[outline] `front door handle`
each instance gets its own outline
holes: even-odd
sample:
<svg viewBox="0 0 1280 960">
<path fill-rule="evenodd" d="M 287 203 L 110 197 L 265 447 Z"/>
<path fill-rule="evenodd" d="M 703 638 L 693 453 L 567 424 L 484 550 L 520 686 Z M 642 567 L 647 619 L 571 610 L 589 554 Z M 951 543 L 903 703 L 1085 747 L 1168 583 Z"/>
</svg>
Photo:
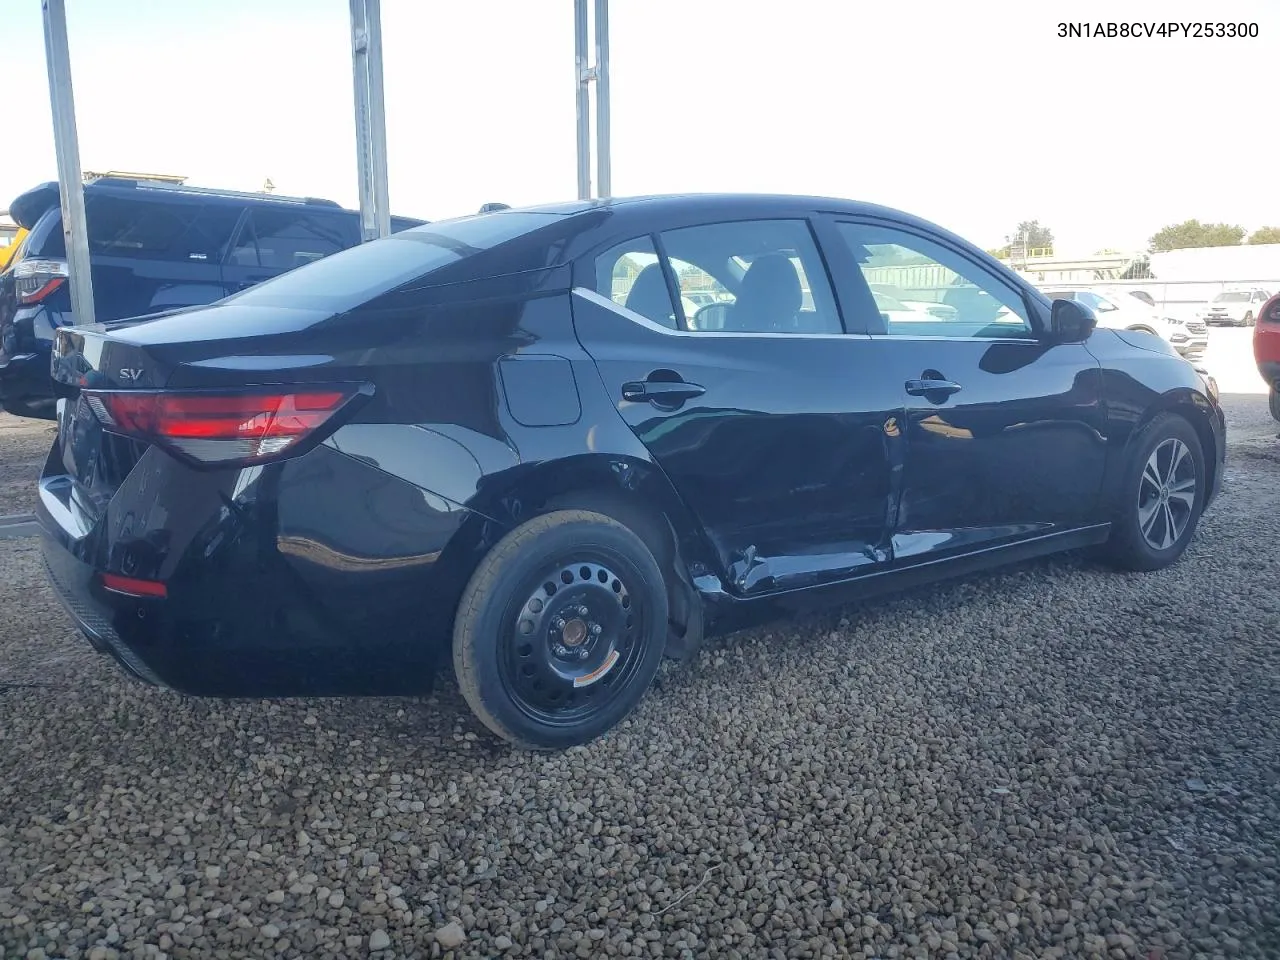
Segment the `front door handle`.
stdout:
<svg viewBox="0 0 1280 960">
<path fill-rule="evenodd" d="M 962 389 L 960 384 L 944 379 L 914 379 L 906 381 L 905 388 L 908 395 L 915 396 L 949 396 L 958 392 Z"/>
<path fill-rule="evenodd" d="M 663 381 L 648 380 L 623 383 L 622 390 L 623 399 L 632 402 L 649 402 L 658 406 L 667 406 L 678 405 L 689 399 L 705 394 L 706 390 L 703 386 L 683 381 Z"/>
</svg>

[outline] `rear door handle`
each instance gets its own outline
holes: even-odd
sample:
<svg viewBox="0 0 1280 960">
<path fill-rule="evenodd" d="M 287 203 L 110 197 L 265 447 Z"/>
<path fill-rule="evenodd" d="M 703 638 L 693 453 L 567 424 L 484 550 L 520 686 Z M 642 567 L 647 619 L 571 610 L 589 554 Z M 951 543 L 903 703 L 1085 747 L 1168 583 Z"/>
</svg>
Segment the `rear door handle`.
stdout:
<svg viewBox="0 0 1280 960">
<path fill-rule="evenodd" d="M 706 390 L 703 386 L 683 381 L 661 381 L 648 380 L 623 383 L 622 390 L 623 399 L 632 402 L 648 402 L 658 405 L 677 405 L 689 399 L 705 394 Z"/>
<path fill-rule="evenodd" d="M 960 384 L 944 379 L 915 379 L 906 381 L 905 388 L 908 395 L 915 396 L 941 395 L 949 396 L 958 392 L 962 389 Z"/>
</svg>

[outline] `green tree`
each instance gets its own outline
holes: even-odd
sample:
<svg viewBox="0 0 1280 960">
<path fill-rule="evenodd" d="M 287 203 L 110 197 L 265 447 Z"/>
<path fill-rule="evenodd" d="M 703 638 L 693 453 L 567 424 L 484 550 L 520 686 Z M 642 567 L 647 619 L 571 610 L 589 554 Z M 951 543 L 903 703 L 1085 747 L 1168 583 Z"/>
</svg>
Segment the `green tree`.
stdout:
<svg viewBox="0 0 1280 960">
<path fill-rule="evenodd" d="M 1178 249 L 1201 247 L 1213 247 L 1237 245 L 1243 242 L 1246 232 L 1242 226 L 1220 223 L 1202 223 L 1194 218 L 1180 223 L 1164 227 L 1150 238 L 1150 248 L 1152 252 L 1165 252 Z"/>
<path fill-rule="evenodd" d="M 1248 240 L 1248 244 L 1280 244 L 1280 227 L 1274 226 L 1268 226 L 1260 228 L 1252 233 Z"/>
<path fill-rule="evenodd" d="M 1034 249 L 1053 249 L 1053 233 L 1049 228 L 1041 225 L 1038 220 L 1020 222 L 1014 234 L 1006 237 L 1007 245 L 1006 250 L 1013 248 L 1024 248 L 1028 251 Z"/>
</svg>

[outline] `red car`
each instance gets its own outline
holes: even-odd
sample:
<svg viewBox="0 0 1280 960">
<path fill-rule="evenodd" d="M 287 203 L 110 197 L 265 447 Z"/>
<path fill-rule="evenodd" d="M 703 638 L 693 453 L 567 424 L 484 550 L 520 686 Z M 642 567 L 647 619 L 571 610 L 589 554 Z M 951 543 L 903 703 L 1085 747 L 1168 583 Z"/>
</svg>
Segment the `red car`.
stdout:
<svg viewBox="0 0 1280 960">
<path fill-rule="evenodd" d="M 1273 418 L 1280 422 L 1280 293 L 1265 302 L 1258 316 L 1253 339 L 1254 353 L 1260 374 L 1269 386 L 1269 406 Z"/>
</svg>

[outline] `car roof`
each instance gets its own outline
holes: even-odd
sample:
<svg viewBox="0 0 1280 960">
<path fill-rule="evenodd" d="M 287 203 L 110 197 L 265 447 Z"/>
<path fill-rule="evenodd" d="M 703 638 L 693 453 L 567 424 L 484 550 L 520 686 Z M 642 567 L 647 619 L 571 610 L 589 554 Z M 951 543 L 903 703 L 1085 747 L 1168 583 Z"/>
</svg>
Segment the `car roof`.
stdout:
<svg viewBox="0 0 1280 960">
<path fill-rule="evenodd" d="M 532 205 L 495 212 L 495 216 L 508 213 L 535 212 L 570 215 L 606 210 L 628 213 L 663 214 L 717 213 L 747 207 L 754 211 L 790 212 L 800 208 L 844 214 L 891 218 L 897 220 L 918 220 L 914 216 L 899 210 L 863 201 L 821 196 L 761 193 L 680 193 L 629 196 Z"/>
<path fill-rule="evenodd" d="M 309 197 L 298 197 L 237 191 L 228 189 L 190 186 L 168 182 L 114 177 L 101 177 L 84 183 L 85 196 L 104 195 L 136 200 L 140 195 L 157 196 L 169 196 L 183 199 L 269 206 L 303 206 L 322 211 L 354 213 L 332 200 Z M 10 214 L 16 222 L 28 229 L 51 208 L 59 204 L 60 186 L 55 180 L 38 185 L 23 193 L 10 204 Z M 423 223 L 415 218 L 396 216 L 396 220 Z"/>
<path fill-rule="evenodd" d="M 535 213 L 557 215 L 565 233 L 582 231 L 579 221 L 591 219 L 604 229 L 594 235 L 617 240 L 671 227 L 663 223 L 693 225 L 701 221 L 713 222 L 717 220 L 802 218 L 814 214 L 830 214 L 890 221 L 896 225 L 913 227 L 976 251 L 975 245 L 937 224 L 898 209 L 863 201 L 821 196 L 760 193 L 681 193 L 632 196 L 541 204 L 508 209 L 481 215 L 499 217 Z"/>
</svg>

